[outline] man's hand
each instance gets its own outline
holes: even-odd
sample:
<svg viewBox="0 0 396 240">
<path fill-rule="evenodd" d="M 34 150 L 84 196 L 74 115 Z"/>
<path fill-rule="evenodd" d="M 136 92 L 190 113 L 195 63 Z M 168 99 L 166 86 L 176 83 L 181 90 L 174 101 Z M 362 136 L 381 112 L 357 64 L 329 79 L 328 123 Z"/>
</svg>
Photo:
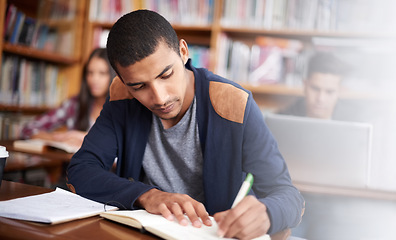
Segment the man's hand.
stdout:
<svg viewBox="0 0 396 240">
<path fill-rule="evenodd" d="M 136 202 L 136 205 L 141 206 L 149 212 L 155 214 L 160 214 L 164 217 L 169 220 L 173 220 L 173 215 L 181 225 L 186 225 L 189 223 L 183 214 L 186 214 L 194 227 L 199 227 L 203 224 L 209 226 L 213 225 L 206 210 L 203 204 L 193 199 L 189 196 L 185 194 L 169 193 L 161 191 L 157 189 L 151 189 L 139 197 Z M 202 223 L 199 219 L 199 217 L 202 221 Z"/>
<path fill-rule="evenodd" d="M 268 215 L 266 206 L 255 198 L 256 197 L 250 195 L 245 197 L 242 201 L 233 208 L 223 212 L 216 213 L 214 217 L 219 226 L 218 233 L 221 237 L 234 237 L 240 239 L 250 239 L 265 235 L 270 227 L 270 220 Z"/>
</svg>

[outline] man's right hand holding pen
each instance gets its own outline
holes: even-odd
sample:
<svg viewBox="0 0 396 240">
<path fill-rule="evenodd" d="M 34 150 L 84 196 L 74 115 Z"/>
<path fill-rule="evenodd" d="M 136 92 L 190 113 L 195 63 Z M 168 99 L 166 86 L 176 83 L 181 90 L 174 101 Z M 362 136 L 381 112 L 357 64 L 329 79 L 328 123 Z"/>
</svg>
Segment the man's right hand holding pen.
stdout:
<svg viewBox="0 0 396 240">
<path fill-rule="evenodd" d="M 235 237 L 239 239 L 252 239 L 266 234 L 270 227 L 270 222 L 266 207 L 266 206 L 255 197 L 251 195 L 247 196 L 253 184 L 253 174 L 248 173 L 246 178 L 241 187 L 236 197 L 232 206 L 229 210 L 217 213 L 214 216 L 219 228 L 217 233 L 221 237 Z"/>
<path fill-rule="evenodd" d="M 270 220 L 268 215 L 266 206 L 255 197 L 250 195 L 243 198 L 235 207 L 223 212 L 216 213 L 214 216 L 219 228 L 218 231 L 218 235 L 222 237 L 232 237 L 240 239 L 250 239 L 258 237 L 263 235 L 267 233 L 270 227 Z"/>
<path fill-rule="evenodd" d="M 250 189 L 253 183 L 253 176 L 248 174 L 233 204 L 231 209 L 221 212 L 215 213 L 214 218 L 218 225 L 218 235 L 221 237 L 244 239 L 252 239 L 266 234 L 270 227 L 270 220 L 268 215 L 266 206 L 253 195 L 246 196 Z M 188 223 L 184 216 L 186 214 L 194 227 L 201 227 L 202 223 L 207 226 L 211 226 L 212 223 L 206 210 L 203 204 L 184 194 L 169 193 L 163 192 L 157 189 L 151 189 L 138 198 L 136 204 L 144 208 L 151 213 L 160 214 L 171 221 L 175 217 L 181 225 L 187 225 Z"/>
</svg>

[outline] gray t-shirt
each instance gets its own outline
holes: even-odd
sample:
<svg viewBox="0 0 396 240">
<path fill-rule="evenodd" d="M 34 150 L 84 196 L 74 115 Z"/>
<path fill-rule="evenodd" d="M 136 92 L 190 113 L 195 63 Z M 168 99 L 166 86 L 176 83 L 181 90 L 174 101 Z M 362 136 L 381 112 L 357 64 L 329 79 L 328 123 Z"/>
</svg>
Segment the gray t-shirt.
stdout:
<svg viewBox="0 0 396 240">
<path fill-rule="evenodd" d="M 148 142 L 145 151 L 143 159 L 143 168 L 146 175 L 144 182 L 158 187 L 162 190 L 167 192 L 187 194 L 196 200 L 204 203 L 204 197 L 202 171 L 203 159 L 199 136 L 198 127 L 196 119 L 196 101 L 194 97 L 193 102 L 181 120 L 174 126 L 168 129 L 164 129 L 161 120 L 153 114 L 153 120 Z"/>
</svg>

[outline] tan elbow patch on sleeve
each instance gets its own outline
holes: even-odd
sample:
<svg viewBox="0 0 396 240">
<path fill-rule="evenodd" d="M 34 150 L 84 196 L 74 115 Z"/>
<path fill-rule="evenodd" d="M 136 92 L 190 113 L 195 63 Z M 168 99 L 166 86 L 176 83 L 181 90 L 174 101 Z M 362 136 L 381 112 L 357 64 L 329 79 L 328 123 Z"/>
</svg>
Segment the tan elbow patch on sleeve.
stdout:
<svg viewBox="0 0 396 240">
<path fill-rule="evenodd" d="M 215 82 L 211 81 L 209 87 L 209 93 L 211 102 L 217 114 L 226 119 L 238 123 L 243 123 L 246 106 L 248 98 L 248 93 L 230 84 L 219 82 Z"/>
<path fill-rule="evenodd" d="M 109 92 L 110 96 L 110 101 L 114 101 L 128 99 L 133 99 L 133 97 L 129 92 L 124 84 L 118 76 L 114 78 L 110 86 Z"/>
</svg>

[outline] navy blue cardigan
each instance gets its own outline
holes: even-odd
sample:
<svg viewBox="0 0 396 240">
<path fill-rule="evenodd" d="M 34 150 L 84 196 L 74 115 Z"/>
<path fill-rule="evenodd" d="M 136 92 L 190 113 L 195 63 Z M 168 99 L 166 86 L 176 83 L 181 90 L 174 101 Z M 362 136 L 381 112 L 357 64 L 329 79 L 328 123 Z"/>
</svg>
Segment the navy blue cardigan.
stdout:
<svg viewBox="0 0 396 240">
<path fill-rule="evenodd" d="M 270 233 L 295 226 L 300 222 L 304 206 L 304 201 L 298 190 L 292 185 L 286 164 L 279 151 L 276 142 L 266 126 L 261 112 L 250 93 L 237 84 L 213 74 L 205 69 L 193 68 L 189 60 L 185 66 L 194 72 L 195 80 L 195 92 L 197 103 L 197 116 L 199 132 L 203 156 L 203 178 L 205 197 L 204 205 L 210 214 L 229 209 L 247 172 L 252 172 L 255 180 L 251 193 L 266 205 L 271 221 Z M 107 100 L 99 117 L 87 135 L 81 148 L 73 157 L 68 168 L 67 174 L 69 187 L 82 196 L 104 203 L 112 201 L 120 203 L 130 209 L 134 209 L 134 202 L 139 196 L 153 187 L 140 182 L 143 178 L 142 161 L 152 122 L 152 113 L 135 99 L 125 99 L 114 101 Z M 227 116 L 235 114 L 235 111 L 241 111 L 238 116 L 243 117 L 239 121 Z M 116 174 L 109 171 L 113 164 L 115 158 L 117 158 L 117 165 Z M 238 108 L 242 103 L 244 108 Z"/>
</svg>

